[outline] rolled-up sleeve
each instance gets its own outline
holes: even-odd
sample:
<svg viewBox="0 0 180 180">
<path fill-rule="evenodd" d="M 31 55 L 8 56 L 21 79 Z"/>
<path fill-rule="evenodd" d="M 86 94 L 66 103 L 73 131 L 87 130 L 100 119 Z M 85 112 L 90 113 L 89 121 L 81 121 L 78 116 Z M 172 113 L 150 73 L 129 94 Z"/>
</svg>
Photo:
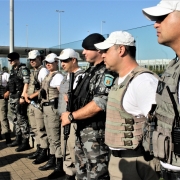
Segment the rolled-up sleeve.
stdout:
<svg viewBox="0 0 180 180">
<path fill-rule="evenodd" d="M 93 100 L 97 105 L 99 107 L 104 111 L 106 111 L 107 101 L 107 99 L 108 97 L 104 95 L 100 95 L 102 96 L 94 96 Z"/>
</svg>

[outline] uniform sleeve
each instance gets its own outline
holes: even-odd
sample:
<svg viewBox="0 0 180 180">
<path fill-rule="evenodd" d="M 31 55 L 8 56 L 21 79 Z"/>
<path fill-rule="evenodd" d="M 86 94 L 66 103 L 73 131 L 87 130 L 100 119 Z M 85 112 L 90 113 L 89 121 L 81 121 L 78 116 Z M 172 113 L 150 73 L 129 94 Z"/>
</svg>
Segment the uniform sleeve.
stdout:
<svg viewBox="0 0 180 180">
<path fill-rule="evenodd" d="M 106 111 L 107 102 L 108 96 L 109 91 L 112 85 L 115 78 L 115 77 L 112 76 L 111 79 L 108 73 L 108 72 L 105 71 L 103 74 L 103 76 L 99 75 L 99 77 L 97 77 L 98 81 L 96 82 L 98 82 L 94 92 L 94 95 L 93 100 L 97 105 L 98 106 L 103 110 Z"/>
<path fill-rule="evenodd" d="M 49 72 L 46 68 L 42 68 L 39 73 L 38 75 L 38 79 L 41 84 L 42 82 L 46 76 Z"/>
<path fill-rule="evenodd" d="M 56 74 L 51 81 L 50 84 L 51 87 L 59 87 L 63 79 L 63 76 L 60 74 Z"/>
<path fill-rule="evenodd" d="M 21 73 L 23 80 L 24 85 L 25 84 L 29 84 L 30 80 L 30 71 L 27 67 L 23 67 L 22 69 L 21 67 Z"/>
</svg>

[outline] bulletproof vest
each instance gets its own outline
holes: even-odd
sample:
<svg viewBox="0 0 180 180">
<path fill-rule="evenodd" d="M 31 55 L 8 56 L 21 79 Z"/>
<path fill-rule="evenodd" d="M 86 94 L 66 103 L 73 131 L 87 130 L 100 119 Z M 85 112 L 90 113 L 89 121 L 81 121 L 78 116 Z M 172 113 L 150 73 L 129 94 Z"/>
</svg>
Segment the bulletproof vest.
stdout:
<svg viewBox="0 0 180 180">
<path fill-rule="evenodd" d="M 174 120 L 175 118 L 175 114 L 172 102 L 168 93 L 166 86 L 170 87 L 170 91 L 174 98 L 178 112 L 180 113 L 180 107 L 178 99 L 178 92 L 180 73 L 180 61 L 176 61 L 176 59 L 173 59 L 169 64 L 166 70 L 162 76 L 162 79 L 159 81 L 156 93 L 156 97 L 157 107 L 155 113 L 155 115 L 157 119 L 157 126 L 156 131 L 153 132 L 153 150 L 154 156 L 159 158 L 162 161 L 176 166 L 180 166 L 180 160 L 179 156 L 175 155 L 174 151 L 175 151 L 174 147 L 175 145 L 173 140 L 173 136 L 175 124 Z M 179 135 L 177 138 L 179 139 Z"/>
<path fill-rule="evenodd" d="M 60 86 L 59 98 L 58 107 L 59 107 L 58 110 L 60 115 L 64 112 L 66 111 L 66 106 L 67 108 L 66 102 L 64 100 L 64 94 L 65 96 L 68 92 L 69 86 L 69 80 L 67 80 L 67 74 L 63 79 Z M 74 75 L 74 79 L 76 79 L 76 77 L 84 72 L 84 70 L 81 70 L 77 71 Z"/>
<path fill-rule="evenodd" d="M 89 103 L 93 99 L 94 95 L 102 96 L 106 95 L 107 96 L 114 80 L 114 73 L 106 70 L 106 65 L 105 67 L 104 62 L 102 62 L 94 67 L 92 67 L 88 68 L 85 72 L 85 74 L 82 80 L 80 80 L 76 88 L 74 93 L 74 97 L 73 106 L 74 110 L 77 110 Z M 92 125 L 93 129 L 104 129 L 105 127 L 106 112 L 105 111 L 101 111 L 94 116 L 78 123 L 78 127 L 82 127 L 83 128 L 87 126 Z"/>
<path fill-rule="evenodd" d="M 25 64 L 20 64 L 15 70 L 14 67 L 11 69 L 10 74 L 8 85 L 9 85 L 9 90 L 11 94 L 18 94 L 16 93 L 20 94 L 22 93 L 24 85 L 23 80 L 24 82 L 22 73 L 23 69 L 26 69 L 27 71 L 27 68 Z"/>
<path fill-rule="evenodd" d="M 51 81 L 56 74 L 60 74 L 60 72 L 56 72 L 58 71 L 55 72 L 51 74 L 48 74 L 44 79 L 42 82 L 42 88 L 45 92 L 46 96 L 46 98 L 42 97 L 42 102 L 48 102 L 52 99 L 58 98 L 59 94 L 59 92 L 57 88 L 58 87 L 51 87 L 50 84 Z"/>
<path fill-rule="evenodd" d="M 142 67 L 138 66 L 127 76 L 123 82 L 119 85 L 118 86 L 117 81 L 114 86 L 112 86 L 108 96 L 106 119 L 106 120 L 105 143 L 109 146 L 115 148 L 119 148 L 134 149 L 142 142 L 143 130 L 143 126 L 145 122 L 147 119 L 143 116 L 139 116 L 137 117 L 125 111 L 123 107 L 123 99 L 128 87 L 130 82 L 139 75 L 143 73 L 149 73 L 153 74 L 153 72 L 149 71 L 149 70 Z"/>
<path fill-rule="evenodd" d="M 39 68 L 38 66 L 38 69 L 35 69 L 31 72 L 30 77 L 30 82 L 28 88 L 27 94 L 30 95 L 36 92 L 40 89 L 40 83 L 38 79 L 38 76 L 40 71 L 43 67 L 42 64 Z"/>
<path fill-rule="evenodd" d="M 0 75 L 0 99 L 2 99 L 4 95 L 6 89 L 7 88 L 2 85 L 2 80 L 3 72 L 1 72 Z"/>
</svg>

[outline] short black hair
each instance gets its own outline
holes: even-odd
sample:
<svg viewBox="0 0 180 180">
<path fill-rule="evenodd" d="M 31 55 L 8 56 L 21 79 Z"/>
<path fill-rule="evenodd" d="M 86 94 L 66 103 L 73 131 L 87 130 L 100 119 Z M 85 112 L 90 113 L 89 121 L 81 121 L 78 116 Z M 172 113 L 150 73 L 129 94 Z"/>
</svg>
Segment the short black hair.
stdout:
<svg viewBox="0 0 180 180">
<path fill-rule="evenodd" d="M 7 57 L 11 60 L 15 60 L 18 59 L 19 60 L 20 55 L 16 52 L 11 52 L 13 53 L 9 53 Z"/>
</svg>

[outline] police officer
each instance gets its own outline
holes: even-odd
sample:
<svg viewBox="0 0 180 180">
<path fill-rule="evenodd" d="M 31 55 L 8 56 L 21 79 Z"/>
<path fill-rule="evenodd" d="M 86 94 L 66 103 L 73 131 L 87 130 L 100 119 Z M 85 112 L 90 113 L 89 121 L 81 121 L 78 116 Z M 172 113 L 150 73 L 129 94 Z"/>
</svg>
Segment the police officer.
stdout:
<svg viewBox="0 0 180 180">
<path fill-rule="evenodd" d="M 0 107 L 1 111 L 0 116 L 1 134 L 3 134 L 4 135 L 6 140 L 6 144 L 7 144 L 11 143 L 11 139 L 10 134 L 11 131 L 9 125 L 8 116 L 7 118 L 8 110 L 8 104 L 9 92 L 7 92 L 6 88 L 9 78 L 9 74 L 6 72 L 4 72 L 5 69 L 3 67 L 3 71 L 1 71 L 0 74 Z M 4 96 L 5 91 L 6 93 Z"/>
<path fill-rule="evenodd" d="M 107 166 L 108 162 L 108 147 L 104 143 L 105 116 L 107 96 L 112 83 L 114 77 L 109 74 L 110 78 L 107 76 L 106 78 L 106 70 L 104 62 L 100 52 L 95 48 L 94 44 L 100 42 L 104 41 L 105 38 L 101 35 L 97 33 L 95 33 L 88 36 L 83 40 L 82 47 L 84 48 L 83 53 L 85 57 L 87 62 L 91 63 L 92 66 L 85 71 L 83 79 L 79 81 L 74 93 L 75 99 L 73 104 L 74 108 L 74 112 L 65 112 L 61 114 L 62 121 L 62 125 L 64 126 L 74 121 L 77 123 L 76 138 L 77 138 L 75 148 L 75 166 L 77 171 L 76 174 L 76 179 L 104 179 L 102 180 L 108 179 L 108 170 Z M 105 80 L 107 77 L 107 83 Z"/>
<path fill-rule="evenodd" d="M 69 48 L 62 50 L 59 57 L 57 57 L 61 62 L 61 66 L 64 71 L 68 73 L 64 76 L 63 82 L 62 80 L 60 87 L 59 99 L 58 108 L 59 115 L 60 117 L 63 112 L 66 112 L 66 105 L 67 107 L 66 97 L 68 92 L 69 86 L 69 77 L 71 72 L 75 73 L 74 75 L 74 79 L 73 88 L 75 88 L 77 84 L 78 80 L 84 71 L 78 66 L 78 54 L 72 49 Z M 74 180 L 75 178 L 76 171 L 75 168 L 75 155 L 74 151 L 75 143 L 75 131 L 77 128 L 77 124 L 75 123 L 71 123 L 70 132 L 67 144 L 70 155 L 71 156 L 66 157 L 66 161 L 63 162 L 64 172 L 65 170 L 66 175 L 65 180 Z M 63 129 L 62 127 L 61 134 L 61 149 L 64 150 L 64 146 L 63 148 L 64 142 L 64 138 Z"/>
<path fill-rule="evenodd" d="M 9 147 L 18 146 L 20 146 L 14 150 L 18 152 L 26 150 L 30 148 L 29 141 L 29 126 L 27 114 L 27 105 L 25 102 L 25 95 L 27 91 L 29 82 L 29 78 L 30 74 L 29 70 L 26 66 L 25 64 L 20 63 L 19 57 L 20 57 L 18 53 L 14 52 L 8 54 L 8 60 L 12 68 L 10 72 L 9 83 L 8 81 L 8 86 L 7 86 L 10 93 L 10 97 L 9 101 L 11 110 L 13 115 L 13 121 L 15 128 L 15 132 L 16 138 L 10 145 L 9 143 Z"/>
<path fill-rule="evenodd" d="M 108 96 L 106 120 L 105 138 L 105 142 L 110 148 L 112 153 L 110 158 L 109 169 L 110 179 L 115 180 L 125 179 L 128 180 L 157 180 L 158 178 L 155 171 L 155 165 L 153 164 L 153 160 L 149 159 L 145 155 L 144 149 L 142 145 L 143 128 L 143 124 L 147 121 L 146 117 L 152 106 L 155 102 L 155 90 L 157 86 L 158 79 L 147 69 L 139 67 L 135 59 L 136 50 L 134 37 L 126 31 L 117 31 L 111 33 L 109 37 L 104 42 L 95 44 L 96 48 L 102 51 L 102 56 L 106 65 L 106 68 L 118 73 L 119 77 L 114 85 L 112 86 Z"/>
<path fill-rule="evenodd" d="M 32 154 L 27 157 L 30 159 L 37 159 L 33 161 L 33 164 L 39 164 L 45 162 L 48 158 L 47 153 L 48 145 L 47 136 L 44 123 L 43 116 L 41 109 L 36 106 L 40 104 L 40 100 L 38 96 L 39 90 L 40 90 L 42 81 L 48 73 L 48 71 L 42 64 L 42 62 L 40 54 L 38 50 L 33 50 L 28 53 L 28 58 L 30 62 L 30 64 L 33 68 L 30 75 L 30 82 L 28 88 L 27 93 L 25 97 L 26 101 L 29 105 L 28 109 L 30 125 L 31 125 L 32 132 L 34 132 L 37 146 L 37 150 Z"/>
<path fill-rule="evenodd" d="M 157 107 L 155 113 L 157 120 L 157 125 L 156 131 L 153 132 L 153 148 L 154 156 L 158 157 L 161 161 L 161 168 L 162 176 L 164 180 L 176 180 L 180 179 L 180 156 L 179 125 L 180 101 L 179 95 L 180 93 L 179 83 L 180 69 L 180 63 L 179 59 L 180 55 L 180 31 L 179 27 L 180 23 L 180 1 L 178 0 L 174 1 L 170 0 L 163 0 L 156 6 L 152 7 L 143 9 L 143 14 L 149 19 L 155 22 L 154 27 L 157 32 L 157 39 L 159 43 L 163 45 L 168 46 L 174 50 L 177 56 L 170 62 L 162 76 L 162 80 L 158 84 L 156 98 L 157 103 Z"/>
<path fill-rule="evenodd" d="M 47 163 L 43 166 L 39 167 L 39 170 L 43 170 L 54 169 L 55 167 L 55 171 L 58 171 L 58 172 L 63 174 L 63 162 L 60 143 L 60 124 L 58 112 L 58 100 L 60 84 L 63 78 L 63 77 L 58 71 L 58 62 L 55 58 L 58 56 L 54 53 L 50 53 L 45 59 L 44 61 L 49 72 L 50 73 L 46 76 L 42 82 L 42 87 L 40 91 L 40 94 L 42 99 L 41 103 L 42 103 L 43 110 L 43 114 L 46 131 L 47 133 L 50 151 L 50 157 Z M 49 179 L 54 178 L 54 173 L 56 172 L 52 172 L 48 177 Z"/>
</svg>

